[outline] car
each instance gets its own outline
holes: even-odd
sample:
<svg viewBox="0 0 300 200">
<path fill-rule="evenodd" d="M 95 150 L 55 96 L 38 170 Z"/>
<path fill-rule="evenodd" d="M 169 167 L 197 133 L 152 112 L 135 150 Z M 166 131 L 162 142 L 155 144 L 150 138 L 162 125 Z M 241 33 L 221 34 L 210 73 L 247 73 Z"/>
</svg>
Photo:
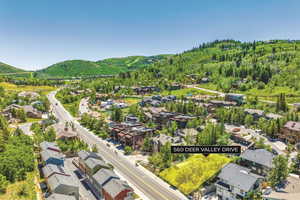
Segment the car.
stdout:
<svg viewBox="0 0 300 200">
<path fill-rule="evenodd" d="M 106 146 L 110 147 L 110 144 L 108 143 L 106 143 Z"/>
</svg>

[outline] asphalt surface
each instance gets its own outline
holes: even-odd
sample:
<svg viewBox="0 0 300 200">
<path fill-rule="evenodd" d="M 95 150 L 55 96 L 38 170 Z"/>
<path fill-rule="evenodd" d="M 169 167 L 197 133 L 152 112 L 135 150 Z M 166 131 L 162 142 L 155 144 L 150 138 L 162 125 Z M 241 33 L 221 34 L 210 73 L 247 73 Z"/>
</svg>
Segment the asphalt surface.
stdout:
<svg viewBox="0 0 300 200">
<path fill-rule="evenodd" d="M 152 200 L 183 200 L 188 199 L 183 195 L 179 193 L 179 192 L 160 184 L 159 182 L 145 173 L 125 158 L 117 154 L 104 143 L 103 141 L 83 127 L 69 114 L 55 97 L 56 92 L 52 92 L 47 96 L 53 108 L 53 114 L 62 122 L 68 121 L 73 122 L 80 138 L 84 141 L 91 146 L 96 145 L 99 152 L 107 162 L 111 163 L 114 167 L 127 181 L 133 185 L 149 199 Z"/>
</svg>

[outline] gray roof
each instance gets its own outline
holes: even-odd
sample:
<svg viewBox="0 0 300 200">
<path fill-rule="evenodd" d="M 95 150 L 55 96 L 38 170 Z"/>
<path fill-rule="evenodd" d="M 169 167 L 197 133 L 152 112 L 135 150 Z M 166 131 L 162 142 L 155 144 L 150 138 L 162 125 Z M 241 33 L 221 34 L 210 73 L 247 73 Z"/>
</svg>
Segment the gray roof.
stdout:
<svg viewBox="0 0 300 200">
<path fill-rule="evenodd" d="M 170 144 L 179 143 L 181 141 L 179 137 L 174 137 L 163 134 L 161 134 L 153 138 L 153 142 L 157 143 L 159 142 L 163 145 L 167 143 L 168 142 L 172 143 Z"/>
<path fill-rule="evenodd" d="M 253 109 L 245 109 L 244 111 L 249 114 L 254 115 L 255 114 L 261 116 L 265 115 L 264 114 L 264 111 L 263 110 Z"/>
<path fill-rule="evenodd" d="M 94 152 L 90 152 L 83 150 L 82 150 L 78 152 L 79 159 L 80 158 L 84 160 L 87 160 L 88 158 L 92 158 L 100 160 L 103 160 L 101 156 L 100 155 L 100 154 Z"/>
<path fill-rule="evenodd" d="M 78 187 L 78 181 L 77 181 L 71 176 L 56 174 L 55 174 L 51 176 L 47 179 L 47 182 L 51 190 L 55 190 L 58 187 L 63 186 L 61 185 L 72 187 Z"/>
<path fill-rule="evenodd" d="M 264 149 L 260 149 L 252 150 L 247 149 L 246 151 L 241 154 L 241 158 L 260 164 L 269 168 L 272 168 L 272 163 L 274 156 L 272 153 Z"/>
<path fill-rule="evenodd" d="M 267 115 L 266 113 L 266 117 L 270 119 L 277 119 L 282 118 L 282 115 L 272 113 L 268 113 Z"/>
<path fill-rule="evenodd" d="M 51 142 L 44 141 L 40 143 L 40 147 L 43 151 L 49 149 L 51 150 L 52 149 L 59 151 L 61 151 L 59 147 L 58 147 L 56 143 L 52 142 Z"/>
<path fill-rule="evenodd" d="M 119 178 L 112 170 L 101 168 L 103 169 L 100 169 L 97 173 L 93 175 L 93 179 L 99 183 L 99 185 L 103 185 L 102 186 L 111 178 L 119 179 Z"/>
<path fill-rule="evenodd" d="M 55 174 L 55 173 L 68 175 L 69 174 L 63 166 L 60 166 L 52 164 L 47 164 L 46 166 L 42 168 L 42 169 L 44 176 L 45 177 L 47 178 L 52 175 Z"/>
<path fill-rule="evenodd" d="M 292 121 L 288 121 L 284 126 L 284 128 L 286 128 L 290 130 L 299 132 L 300 130 L 300 122 Z"/>
<path fill-rule="evenodd" d="M 121 192 L 125 190 L 132 190 L 132 189 L 125 181 L 117 179 L 113 179 L 111 180 L 103 186 L 103 189 L 108 193 L 109 193 L 112 198 L 114 198 Z"/>
<path fill-rule="evenodd" d="M 232 186 L 236 187 L 245 191 L 249 191 L 257 181 L 260 177 L 261 179 L 263 177 L 250 173 L 251 170 L 247 168 L 240 166 L 236 164 L 231 163 L 229 164 L 228 164 L 222 169 L 220 174 L 218 175 L 218 179 L 219 178 L 226 181 L 226 183 Z"/>
<path fill-rule="evenodd" d="M 102 167 L 106 167 L 109 168 L 109 167 L 105 162 L 105 161 L 93 158 L 89 157 L 91 158 L 87 158 L 89 159 L 85 160 L 85 164 L 91 169 L 93 169 L 98 166 Z"/>
<path fill-rule="evenodd" d="M 66 195 L 54 193 L 52 194 L 47 198 L 45 199 L 48 200 L 76 200 L 75 196 Z"/>
<path fill-rule="evenodd" d="M 46 161 L 51 158 L 60 159 L 64 159 L 64 155 L 61 153 L 49 150 L 45 150 L 41 152 L 41 157 L 43 161 Z"/>
</svg>

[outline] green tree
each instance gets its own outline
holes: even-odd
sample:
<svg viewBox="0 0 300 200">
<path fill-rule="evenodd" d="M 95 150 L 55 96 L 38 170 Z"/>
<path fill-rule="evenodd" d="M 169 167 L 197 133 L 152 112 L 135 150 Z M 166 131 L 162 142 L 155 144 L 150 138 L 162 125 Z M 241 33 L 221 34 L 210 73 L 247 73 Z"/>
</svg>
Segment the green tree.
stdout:
<svg viewBox="0 0 300 200">
<path fill-rule="evenodd" d="M 128 146 L 126 146 L 125 145 L 124 150 L 125 155 L 128 155 L 132 153 L 133 151 L 132 147 Z"/>
<path fill-rule="evenodd" d="M 9 183 L 4 175 L 0 174 L 0 193 L 5 193 L 6 189 L 6 187 L 7 187 Z"/>
<path fill-rule="evenodd" d="M 287 177 L 289 173 L 288 162 L 288 158 L 284 157 L 283 155 L 279 155 L 273 159 L 273 164 L 274 166 L 270 173 L 269 178 L 270 183 L 273 188 L 278 184 L 283 182 L 282 181 L 286 180 Z"/>
</svg>

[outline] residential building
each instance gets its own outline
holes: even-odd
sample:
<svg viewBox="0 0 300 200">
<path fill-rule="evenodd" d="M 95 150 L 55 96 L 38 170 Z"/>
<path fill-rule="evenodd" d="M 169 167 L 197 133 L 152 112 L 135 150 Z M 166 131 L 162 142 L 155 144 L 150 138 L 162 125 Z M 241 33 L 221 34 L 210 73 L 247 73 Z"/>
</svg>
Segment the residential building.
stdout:
<svg viewBox="0 0 300 200">
<path fill-rule="evenodd" d="M 186 128 L 186 126 L 188 122 L 189 121 L 193 119 L 195 119 L 195 117 L 187 115 L 179 114 L 181 115 L 177 115 L 169 119 L 172 121 L 175 121 L 177 124 L 179 129 L 180 128 Z"/>
<path fill-rule="evenodd" d="M 226 94 L 225 95 L 225 101 L 233 101 L 239 104 L 240 104 L 244 103 L 245 99 L 245 95 L 241 94 L 238 94 L 228 93 Z"/>
<path fill-rule="evenodd" d="M 235 106 L 238 104 L 234 101 L 228 101 L 214 100 L 210 100 L 209 102 L 212 106 L 217 107 L 228 107 Z"/>
<path fill-rule="evenodd" d="M 246 151 L 241 154 L 240 159 L 241 157 L 240 164 L 243 166 L 250 168 L 253 173 L 263 176 L 267 176 L 267 175 L 271 169 L 272 169 L 273 165 L 272 163 L 275 156 L 270 152 L 264 149 L 259 149 L 253 150 L 247 149 Z"/>
<path fill-rule="evenodd" d="M 51 142 L 44 141 L 40 143 L 40 148 L 42 151 L 49 150 L 59 152 L 61 152 L 60 148 L 58 147 L 56 143 L 52 142 Z"/>
<path fill-rule="evenodd" d="M 281 130 L 278 136 L 278 137 L 286 142 L 288 142 L 294 144 L 300 142 L 300 122 L 292 121 L 288 121 Z"/>
<path fill-rule="evenodd" d="M 90 152 L 82 150 L 83 151 L 78 152 L 78 156 L 79 158 L 78 162 L 79 164 L 79 168 L 86 174 L 90 177 L 91 177 L 98 171 L 103 168 L 110 169 L 110 167 L 102 158 L 98 153 Z"/>
<path fill-rule="evenodd" d="M 215 184 L 216 188 L 216 193 L 219 199 L 224 200 L 233 200 L 242 199 L 250 192 L 255 190 L 259 188 L 261 182 L 263 177 L 257 175 L 250 172 L 251 170 L 247 168 L 240 166 L 236 164 L 230 163 L 225 166 L 221 171 L 217 178 L 218 178 L 218 180 Z"/>
<path fill-rule="evenodd" d="M 50 150 L 43 150 L 43 152 L 42 150 L 40 154 L 41 156 L 41 160 L 45 165 L 49 164 L 60 165 L 64 165 L 64 155 L 62 153 Z"/>
<path fill-rule="evenodd" d="M 282 115 L 271 113 L 269 113 L 265 115 L 266 118 L 270 120 L 272 119 L 275 120 L 282 118 Z"/>
<path fill-rule="evenodd" d="M 299 110 L 300 112 L 300 103 L 294 103 L 293 106 L 294 107 L 294 111 L 298 112 Z"/>
<path fill-rule="evenodd" d="M 26 105 L 21 108 L 23 108 L 25 113 L 27 117 L 31 118 L 35 118 L 38 119 L 42 118 L 42 112 L 39 111 L 31 105 Z"/>
<path fill-rule="evenodd" d="M 46 182 L 49 189 L 49 192 L 53 194 L 60 194 L 65 195 L 74 196 L 76 200 L 79 200 L 79 185 L 78 181 L 71 176 L 68 176 L 60 174 L 54 174 L 48 178 Z"/>
<path fill-rule="evenodd" d="M 22 91 L 24 92 L 20 92 L 18 95 L 18 97 L 29 98 L 34 99 L 40 97 L 40 95 L 38 93 L 30 91 Z"/>
<path fill-rule="evenodd" d="M 256 119 L 261 118 L 259 117 L 264 117 L 265 116 L 265 112 L 263 110 L 253 109 L 246 109 L 243 111 L 247 114 L 251 115 Z"/>
<path fill-rule="evenodd" d="M 174 137 L 163 134 L 159 134 L 159 135 L 153 138 L 152 139 L 153 152 L 160 152 L 160 150 L 161 146 L 165 145 L 168 141 L 169 142 L 173 145 L 175 144 L 179 144 L 183 141 L 182 140 L 181 138 L 177 136 L 178 137 Z"/>
<path fill-rule="evenodd" d="M 46 200 L 76 200 L 76 197 L 75 196 L 67 195 L 52 193 L 54 194 L 51 194 L 48 198 L 47 196 Z"/>
<path fill-rule="evenodd" d="M 133 191 L 133 190 L 125 181 L 117 179 L 112 179 L 103 186 L 103 195 L 105 200 L 133 200 L 133 195 L 132 197 Z"/>
<path fill-rule="evenodd" d="M 46 165 L 42 168 L 43 175 L 45 179 L 46 180 L 53 175 L 56 174 L 68 176 L 70 176 L 69 172 L 67 171 L 66 170 L 62 165 L 48 164 Z"/>
<path fill-rule="evenodd" d="M 119 178 L 114 172 L 114 171 L 106 169 L 101 169 L 91 177 L 90 180 L 92 184 L 96 190 L 97 192 L 97 196 L 103 196 L 102 190 L 103 186 L 111 180 L 114 179 L 119 179 Z"/>
<path fill-rule="evenodd" d="M 53 125 L 54 130 L 55 128 L 56 134 L 56 139 L 62 140 L 66 140 L 75 139 L 78 137 L 76 130 L 71 127 L 64 125 L 66 124 L 60 123 L 56 123 L 58 124 Z"/>
</svg>

